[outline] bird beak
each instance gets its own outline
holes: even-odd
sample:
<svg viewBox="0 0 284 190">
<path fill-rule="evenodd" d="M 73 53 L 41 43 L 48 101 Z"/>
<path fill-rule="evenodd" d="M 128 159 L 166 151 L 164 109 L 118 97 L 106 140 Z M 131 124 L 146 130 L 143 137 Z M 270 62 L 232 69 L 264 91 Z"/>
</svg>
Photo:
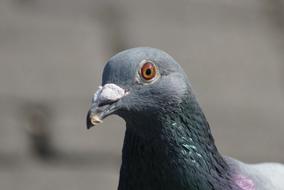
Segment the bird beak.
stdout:
<svg viewBox="0 0 284 190">
<path fill-rule="evenodd" d="M 90 128 L 99 124 L 102 123 L 103 119 L 110 115 L 119 109 L 118 103 L 121 99 L 127 95 L 128 95 L 128 92 L 122 88 L 114 84 L 107 84 L 103 86 L 100 86 L 98 90 L 94 95 L 92 99 L 92 103 L 91 108 L 88 112 L 87 117 L 87 129 L 91 129 Z"/>
</svg>

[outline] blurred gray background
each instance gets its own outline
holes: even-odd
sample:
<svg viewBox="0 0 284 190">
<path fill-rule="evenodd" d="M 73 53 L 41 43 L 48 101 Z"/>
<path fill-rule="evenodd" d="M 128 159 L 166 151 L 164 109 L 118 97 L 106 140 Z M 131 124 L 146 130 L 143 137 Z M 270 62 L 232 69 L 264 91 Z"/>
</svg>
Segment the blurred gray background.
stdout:
<svg viewBox="0 0 284 190">
<path fill-rule="evenodd" d="M 153 0 L 136 1 L 130 0 L 0 0 L 0 186 L 1 190 L 60 190 L 117 189 L 121 151 L 124 133 L 124 121 L 115 116 L 108 118 L 100 127 L 87 131 L 85 127 L 85 118 L 92 95 L 100 84 L 101 72 L 108 58 L 119 51 L 127 48 L 139 46 L 149 46 L 163 49 L 169 53 L 183 66 L 190 78 L 211 126 L 217 145 L 222 153 L 249 162 L 272 161 L 284 162 L 283 146 L 284 120 L 284 0 L 278 0 Z"/>
</svg>

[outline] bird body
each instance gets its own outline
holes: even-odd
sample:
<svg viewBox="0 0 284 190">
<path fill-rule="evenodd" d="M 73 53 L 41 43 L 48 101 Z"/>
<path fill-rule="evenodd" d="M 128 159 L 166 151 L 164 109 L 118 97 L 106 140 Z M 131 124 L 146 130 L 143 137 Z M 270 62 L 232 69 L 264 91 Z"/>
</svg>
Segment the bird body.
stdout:
<svg viewBox="0 0 284 190">
<path fill-rule="evenodd" d="M 284 167 L 279 164 L 248 165 L 228 157 L 222 156 L 217 149 L 206 118 L 194 94 L 190 83 L 185 73 L 176 61 L 166 53 L 160 50 L 152 48 L 134 48 L 122 52 L 111 58 L 104 69 L 102 86 L 96 94 L 94 98 L 92 107 L 87 116 L 87 122 L 88 128 L 99 123 L 106 117 L 112 114 L 116 114 L 122 117 L 126 122 L 126 129 L 122 157 L 122 163 L 118 190 L 227 190 L 283 190 Z"/>
<path fill-rule="evenodd" d="M 231 158 L 227 158 L 226 161 L 228 163 L 234 168 L 238 175 L 235 179 L 235 182 L 244 189 L 246 190 L 246 188 L 250 190 L 251 187 L 251 189 L 260 190 L 283 190 L 284 188 L 284 183 L 283 179 L 284 173 L 284 168 L 283 164 L 276 163 L 272 163 L 250 164 L 246 164 L 237 160 Z M 247 178 L 243 177 L 245 176 L 249 177 Z"/>
</svg>

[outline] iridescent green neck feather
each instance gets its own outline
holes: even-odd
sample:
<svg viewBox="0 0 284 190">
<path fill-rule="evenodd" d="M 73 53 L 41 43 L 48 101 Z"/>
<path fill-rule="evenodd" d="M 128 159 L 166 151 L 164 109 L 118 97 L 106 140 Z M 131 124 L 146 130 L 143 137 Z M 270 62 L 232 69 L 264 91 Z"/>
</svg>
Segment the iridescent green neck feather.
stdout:
<svg viewBox="0 0 284 190">
<path fill-rule="evenodd" d="M 146 114 L 142 117 L 141 114 L 134 114 L 126 120 L 127 126 L 123 150 L 123 154 L 119 186 L 118 190 L 214 190 L 227 190 L 235 189 L 232 184 L 230 168 L 218 151 L 216 147 L 207 121 L 195 98 L 186 98 L 171 111 L 161 111 L 156 114 Z"/>
</svg>

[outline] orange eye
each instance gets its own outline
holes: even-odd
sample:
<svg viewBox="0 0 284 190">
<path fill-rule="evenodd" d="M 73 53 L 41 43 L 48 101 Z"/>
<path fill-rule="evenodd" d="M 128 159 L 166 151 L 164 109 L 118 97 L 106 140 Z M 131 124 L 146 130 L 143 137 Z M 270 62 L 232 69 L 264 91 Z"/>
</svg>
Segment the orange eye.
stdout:
<svg viewBox="0 0 284 190">
<path fill-rule="evenodd" d="M 150 62 L 147 62 L 142 66 L 141 71 L 141 76 L 147 81 L 149 81 L 156 77 L 157 73 L 157 69 L 155 65 L 154 64 Z"/>
</svg>

